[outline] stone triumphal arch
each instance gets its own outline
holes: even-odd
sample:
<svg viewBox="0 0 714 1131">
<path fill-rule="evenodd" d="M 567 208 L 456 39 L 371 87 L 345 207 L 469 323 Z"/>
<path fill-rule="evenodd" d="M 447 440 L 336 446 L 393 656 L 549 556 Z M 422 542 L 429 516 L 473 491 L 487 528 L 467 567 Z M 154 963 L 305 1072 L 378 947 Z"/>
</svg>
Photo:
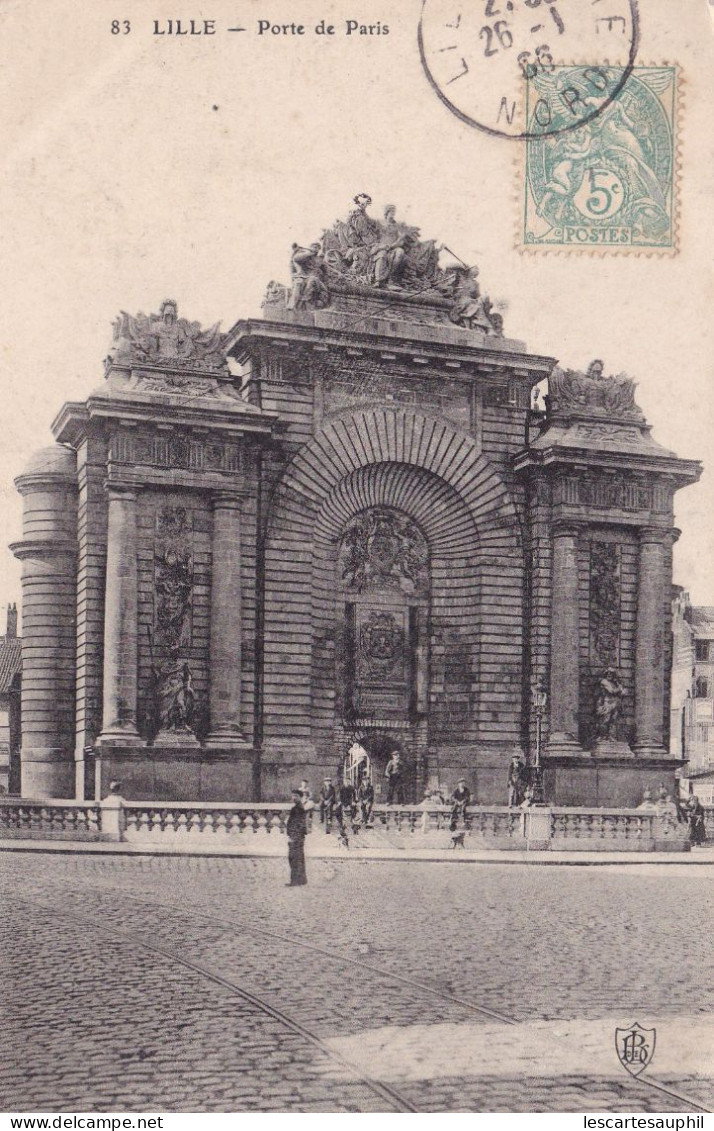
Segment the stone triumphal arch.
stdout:
<svg viewBox="0 0 714 1131">
<path fill-rule="evenodd" d="M 127 797 L 199 801 L 283 798 L 295 779 L 336 776 L 355 741 L 368 751 L 376 785 L 393 750 L 403 755 L 410 799 L 464 776 L 479 802 L 502 802 L 513 751 L 532 763 L 540 733 L 546 796 L 564 804 L 629 804 L 676 767 L 668 752 L 669 621 L 674 492 L 699 477 L 700 467 L 658 446 L 635 399 L 635 382 L 595 361 L 584 374 L 566 370 L 507 336 L 496 305 L 483 293 L 477 269 L 441 262 L 437 246 L 391 214 L 378 220 L 363 193 L 350 213 L 309 247 L 292 246 L 289 287 L 270 282 L 260 318 L 239 321 L 225 334 L 182 317 L 171 299 L 154 315 L 118 316 L 102 382 L 83 402 L 65 404 L 53 424 L 56 445 L 34 454 L 16 483 L 24 499 L 24 531 L 13 550 L 23 563 L 22 791 L 29 796 L 92 796 L 118 777 Z M 549 381 L 543 408 L 532 392 Z"/>
</svg>

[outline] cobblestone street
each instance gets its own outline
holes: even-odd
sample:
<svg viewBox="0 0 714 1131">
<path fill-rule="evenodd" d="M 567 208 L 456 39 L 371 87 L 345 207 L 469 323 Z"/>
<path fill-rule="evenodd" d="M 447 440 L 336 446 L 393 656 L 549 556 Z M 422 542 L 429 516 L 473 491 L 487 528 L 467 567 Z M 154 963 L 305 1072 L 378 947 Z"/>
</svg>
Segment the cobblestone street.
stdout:
<svg viewBox="0 0 714 1131">
<path fill-rule="evenodd" d="M 711 1110 L 714 1103 L 712 1040 L 711 889 L 714 866 L 685 864 L 588 867 L 309 859 L 309 887 L 286 889 L 287 863 L 271 859 L 0 853 L 0 878 L 3 890 L 0 1109 L 14 1111 L 684 1111 Z M 615 1029 L 637 1023 L 657 1030 L 655 1058 L 637 1081 L 620 1066 L 615 1051 Z"/>
</svg>

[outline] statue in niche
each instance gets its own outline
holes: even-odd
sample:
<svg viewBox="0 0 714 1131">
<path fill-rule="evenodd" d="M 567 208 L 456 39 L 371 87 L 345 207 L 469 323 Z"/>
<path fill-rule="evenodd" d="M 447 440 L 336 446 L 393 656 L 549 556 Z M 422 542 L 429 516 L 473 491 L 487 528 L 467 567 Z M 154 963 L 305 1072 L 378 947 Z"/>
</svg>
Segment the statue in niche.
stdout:
<svg viewBox="0 0 714 1131">
<path fill-rule="evenodd" d="M 598 682 L 595 704 L 595 722 L 597 739 L 603 741 L 617 740 L 617 727 L 622 714 L 625 689 L 619 679 L 617 669 L 610 665 L 606 670 Z"/>
<path fill-rule="evenodd" d="M 152 665 L 152 687 L 156 705 L 155 710 L 155 717 L 158 723 L 157 731 L 194 734 L 196 694 L 193 685 L 193 677 L 189 662 L 174 658 L 161 665 Z"/>
<path fill-rule="evenodd" d="M 147 625 L 148 644 L 151 660 L 149 690 L 145 711 L 145 726 L 147 740 L 152 744 L 164 734 L 189 736 L 194 744 L 198 726 L 203 724 L 200 716 L 201 704 L 197 704 L 197 699 L 193 684 L 193 674 L 189 663 L 174 652 L 163 660 L 157 660 L 151 633 Z"/>
</svg>

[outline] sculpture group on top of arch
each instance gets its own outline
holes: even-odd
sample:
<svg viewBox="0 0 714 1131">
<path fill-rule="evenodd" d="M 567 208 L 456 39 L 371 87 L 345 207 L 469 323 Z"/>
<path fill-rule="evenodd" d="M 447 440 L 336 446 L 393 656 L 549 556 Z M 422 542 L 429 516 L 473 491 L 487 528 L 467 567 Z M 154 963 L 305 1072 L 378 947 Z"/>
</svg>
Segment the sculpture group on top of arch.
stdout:
<svg viewBox="0 0 714 1131">
<path fill-rule="evenodd" d="M 445 309 L 444 318 L 461 327 L 497 337 L 503 336 L 503 320 L 486 294 L 482 294 L 478 281 L 479 269 L 461 262 L 449 249 L 432 239 L 422 241 L 419 229 L 396 219 L 395 205 L 386 205 L 382 220 L 372 217 L 367 210 L 372 201 L 367 194 L 361 193 L 354 197 L 354 206 L 346 220 L 338 220 L 309 246 L 292 245 L 290 265 L 291 283 L 289 289 L 274 281 L 268 285 L 264 306 L 283 305 L 289 310 L 323 309 L 331 306 L 335 292 L 354 291 L 368 295 L 372 292 L 393 292 L 439 302 Z M 451 254 L 453 262 L 443 268 L 439 263 L 441 250 Z"/>
</svg>

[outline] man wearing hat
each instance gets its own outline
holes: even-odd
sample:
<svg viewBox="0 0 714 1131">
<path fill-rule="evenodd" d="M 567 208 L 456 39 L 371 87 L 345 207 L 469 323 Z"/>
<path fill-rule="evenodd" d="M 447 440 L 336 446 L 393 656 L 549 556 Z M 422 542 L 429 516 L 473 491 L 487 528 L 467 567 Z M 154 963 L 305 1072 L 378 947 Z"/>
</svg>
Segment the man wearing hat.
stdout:
<svg viewBox="0 0 714 1131">
<path fill-rule="evenodd" d="M 301 886 L 307 884 L 307 880 L 304 850 L 304 843 L 307 832 L 307 820 L 300 788 L 292 789 L 292 799 L 293 805 L 288 816 L 286 827 L 288 842 L 288 858 L 290 869 L 290 883 L 286 886 Z"/>
<path fill-rule="evenodd" d="M 471 794 L 466 783 L 466 779 L 462 777 L 458 781 L 457 786 L 450 798 L 450 802 L 452 807 L 451 814 L 450 829 L 452 832 L 456 830 L 459 816 L 466 827 L 466 813 L 467 807 L 471 801 Z"/>
<path fill-rule="evenodd" d="M 325 833 L 330 833 L 332 824 L 337 797 L 335 788 L 330 777 L 326 777 L 321 788 L 318 799 L 320 819 L 324 827 Z"/>
</svg>

